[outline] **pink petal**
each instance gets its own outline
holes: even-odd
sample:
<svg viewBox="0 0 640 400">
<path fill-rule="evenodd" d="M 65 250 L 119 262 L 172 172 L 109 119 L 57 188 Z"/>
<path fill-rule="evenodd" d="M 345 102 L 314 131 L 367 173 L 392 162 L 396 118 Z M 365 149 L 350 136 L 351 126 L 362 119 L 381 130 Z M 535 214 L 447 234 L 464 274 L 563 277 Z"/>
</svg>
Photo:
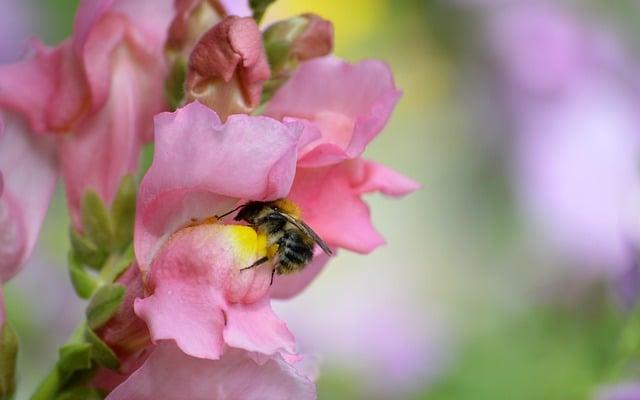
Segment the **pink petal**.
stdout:
<svg viewBox="0 0 640 400">
<path fill-rule="evenodd" d="M 93 24 L 79 55 L 90 90 L 92 111 L 97 111 L 108 99 L 112 86 L 110 82 L 116 71 L 118 61 L 124 58 L 129 59 L 130 63 L 136 66 L 146 74 L 141 76 L 143 84 L 154 92 L 146 93 L 145 102 L 149 104 L 148 108 L 154 108 L 154 114 L 162 110 L 164 105 L 163 89 L 166 66 L 164 62 L 163 44 L 169 22 L 168 10 L 167 16 L 154 20 L 154 26 L 139 26 L 135 24 L 142 22 L 140 16 L 133 18 L 120 12 L 115 8 L 123 2 L 118 2 L 110 12 L 105 12 L 97 22 Z M 149 12 L 144 9 L 150 7 L 144 5 L 145 1 L 132 1 L 124 8 L 130 8 L 131 13 L 135 14 L 136 7 L 140 7 L 139 13 Z M 169 1 L 160 1 L 155 8 L 162 10 L 170 7 Z M 146 21 L 149 17 L 147 14 L 143 14 Z M 75 75 L 72 79 L 78 79 Z"/>
<path fill-rule="evenodd" d="M 360 199 L 360 193 L 353 191 L 351 185 L 349 168 L 339 164 L 335 167 L 313 168 L 299 168 L 289 197 L 301 207 L 303 220 L 313 228 L 323 240 L 330 245 L 345 248 L 360 253 L 368 253 L 380 245 L 384 244 L 384 240 L 372 225 L 368 206 Z"/>
<path fill-rule="evenodd" d="M 300 166 L 308 167 L 329 165 L 342 160 L 356 157 L 362 153 L 369 142 L 383 129 L 401 94 L 395 86 L 391 72 L 388 66 L 382 62 L 370 60 L 351 65 L 336 58 L 324 57 L 303 63 L 295 74 L 276 94 L 267 107 L 266 114 L 277 118 L 290 117 L 308 119 L 318 126 L 322 133 L 322 139 L 310 145 L 300 159 Z"/>
<path fill-rule="evenodd" d="M 316 249 L 313 260 L 301 271 L 293 274 L 285 275 L 281 275 L 274 277 L 274 281 L 270 292 L 271 298 L 282 299 L 288 299 L 296 296 L 306 288 L 316 277 L 323 269 L 330 259 L 331 258 L 320 250 Z"/>
<path fill-rule="evenodd" d="M 361 182 L 354 187 L 354 190 L 360 193 L 380 192 L 386 195 L 393 196 L 403 196 L 408 194 L 421 188 L 420 184 L 381 164 L 372 161 L 362 160 L 358 165 L 358 171 L 354 173 L 354 180 Z"/>
<path fill-rule="evenodd" d="M 147 285 L 152 292 L 149 297 L 136 300 L 135 312 L 148 323 L 153 341 L 173 339 L 182 351 L 194 357 L 214 359 L 220 358 L 226 345 L 270 355 L 283 350 L 293 354 L 294 348 L 293 337 L 284 324 L 271 311 L 267 295 L 270 284 L 271 270 L 269 266 L 240 271 L 262 256 L 258 245 L 256 232 L 250 227 L 213 224 L 207 224 L 180 230 L 169 239 L 158 252 L 150 268 Z"/>
<path fill-rule="evenodd" d="M 360 159 L 356 159 L 333 166 L 320 168 L 299 168 L 289 197 L 302 207 L 302 218 L 330 245 L 341 247 L 360 253 L 368 253 L 384 243 L 384 240 L 372 225 L 368 206 L 361 199 L 361 194 L 376 191 L 396 196 L 406 194 L 418 188 L 418 184 L 381 165 Z"/>
<path fill-rule="evenodd" d="M 173 16 L 173 0 L 83 0 L 77 10 L 74 22 L 74 47 L 78 55 L 81 54 L 92 30 L 106 14 L 110 13 L 122 16 L 126 19 L 129 26 L 135 29 L 135 34 L 140 36 L 140 42 L 146 43 L 149 48 L 155 48 L 160 51 L 164 45 L 167 33 L 167 28 Z"/>
<path fill-rule="evenodd" d="M 148 266 L 160 239 L 189 223 L 191 218 L 200 218 L 222 213 L 231 209 L 238 199 L 264 200 L 285 197 L 289 191 L 294 175 L 300 126 L 296 124 L 283 124 L 269 118 L 234 115 L 223 125 L 212 110 L 194 101 L 174 113 L 162 113 L 155 118 L 156 136 L 154 160 L 140 187 L 136 220 L 135 247 L 138 260 L 143 270 Z"/>
<path fill-rule="evenodd" d="M 74 134 L 60 137 L 58 142 L 68 201 L 72 219 L 76 227 L 80 227 L 80 209 L 82 197 L 87 189 L 95 190 L 105 202 L 110 203 L 115 195 L 122 176 L 137 170 L 139 153 L 145 135 L 152 131 L 151 116 L 162 108 L 161 104 L 148 100 L 161 97 L 160 87 L 150 81 L 149 71 L 141 67 L 130 53 L 123 49 L 112 60 L 114 64 L 111 77 L 106 81 L 110 83 L 108 100 L 98 112 L 86 117 L 78 127 Z"/>
<path fill-rule="evenodd" d="M 0 137 L 0 171 L 2 171 L 3 189 L 0 198 L 0 282 L 5 282 L 17 273 L 30 255 L 34 246 L 51 197 L 54 190 L 57 177 L 56 157 L 53 144 L 49 138 L 33 135 L 29 130 L 24 121 L 10 113 L 4 113 L 4 132 Z"/>
<path fill-rule="evenodd" d="M 86 87 L 84 81 L 75 77 L 83 74 L 71 51 L 71 42 L 65 41 L 58 48 L 51 50 L 35 42 L 31 53 L 23 60 L 12 64 L 0 65 L 0 107 L 24 115 L 28 120 L 32 130 L 38 133 L 68 129 L 80 116 L 84 102 L 86 102 Z"/>
<path fill-rule="evenodd" d="M 108 396 L 107 400 L 154 400 L 160 398 L 164 400 L 180 400 L 184 399 L 197 400 L 273 400 L 294 399 L 298 400 L 316 399 L 315 385 L 279 357 L 272 357 L 262 364 L 257 364 L 248 352 L 235 349 L 230 350 L 218 361 L 198 359 L 184 354 L 173 344 L 167 341 L 159 344 L 144 365 Z"/>
</svg>

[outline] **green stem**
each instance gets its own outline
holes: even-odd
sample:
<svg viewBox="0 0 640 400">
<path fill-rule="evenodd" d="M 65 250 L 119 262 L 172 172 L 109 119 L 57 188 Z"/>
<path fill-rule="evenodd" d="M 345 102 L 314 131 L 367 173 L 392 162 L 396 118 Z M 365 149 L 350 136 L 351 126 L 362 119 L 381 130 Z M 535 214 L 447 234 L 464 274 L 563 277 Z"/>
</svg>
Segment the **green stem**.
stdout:
<svg viewBox="0 0 640 400">
<path fill-rule="evenodd" d="M 64 384 L 58 362 L 57 361 L 42 381 L 34 393 L 31 397 L 31 400 L 54 400 Z M 84 339 L 84 334 L 86 327 L 86 322 L 84 321 L 79 324 L 65 344 L 83 343 Z"/>
</svg>

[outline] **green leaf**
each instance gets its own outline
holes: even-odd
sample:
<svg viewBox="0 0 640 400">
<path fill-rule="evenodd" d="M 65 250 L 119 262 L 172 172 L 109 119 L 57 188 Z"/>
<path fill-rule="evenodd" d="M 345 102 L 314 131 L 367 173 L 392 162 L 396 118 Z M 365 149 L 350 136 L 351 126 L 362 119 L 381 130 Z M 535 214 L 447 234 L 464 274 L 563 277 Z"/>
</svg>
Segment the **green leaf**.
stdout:
<svg viewBox="0 0 640 400">
<path fill-rule="evenodd" d="M 253 12 L 253 17 L 259 24 L 262 19 L 267 9 L 270 5 L 277 0 L 249 0 L 249 4 Z"/>
<path fill-rule="evenodd" d="M 86 310 L 86 316 L 89 328 L 95 330 L 103 326 L 118 310 L 123 300 L 126 290 L 124 286 L 117 283 L 105 285 L 99 288 L 92 298 Z"/>
<path fill-rule="evenodd" d="M 18 342 L 16 333 L 6 320 L 0 330 L 0 400 L 6 400 L 11 398 L 15 390 L 15 381 L 16 361 L 18 349 Z"/>
<path fill-rule="evenodd" d="M 73 251 L 70 251 L 68 259 L 70 278 L 73 286 L 78 296 L 84 299 L 90 298 L 98 285 L 94 278 L 84 269 Z"/>
<path fill-rule="evenodd" d="M 90 369 L 92 365 L 91 358 L 91 344 L 87 343 L 74 343 L 62 346 L 59 350 L 59 357 L 58 366 L 64 377 L 63 381 L 73 373 L 80 370 Z"/>
<path fill-rule="evenodd" d="M 103 367 L 115 370 L 119 368 L 120 363 L 115 353 L 96 335 L 94 331 L 89 328 L 87 328 L 85 332 L 85 339 L 92 344 L 92 359 Z"/>
<path fill-rule="evenodd" d="M 122 179 L 117 193 L 111 207 L 111 217 L 113 222 L 114 232 L 114 244 L 116 249 L 119 250 L 126 248 L 133 240 L 133 232 L 136 204 L 137 186 L 132 175 L 125 175 Z"/>
<path fill-rule="evenodd" d="M 83 227 L 89 239 L 96 245 L 98 249 L 108 252 L 113 248 L 113 226 L 108 212 L 102 200 L 96 192 L 92 190 L 87 190 L 82 201 L 82 211 L 81 209 Z"/>
<path fill-rule="evenodd" d="M 80 387 L 76 387 L 65 391 L 60 394 L 55 400 L 101 400 L 105 398 L 105 394 L 103 394 L 100 390 L 93 388 Z"/>
<path fill-rule="evenodd" d="M 82 263 L 92 267 L 98 270 L 101 268 L 108 255 L 105 251 L 101 250 L 87 238 L 79 233 L 72 227 L 70 229 L 70 240 L 73 251 L 77 260 Z"/>
</svg>

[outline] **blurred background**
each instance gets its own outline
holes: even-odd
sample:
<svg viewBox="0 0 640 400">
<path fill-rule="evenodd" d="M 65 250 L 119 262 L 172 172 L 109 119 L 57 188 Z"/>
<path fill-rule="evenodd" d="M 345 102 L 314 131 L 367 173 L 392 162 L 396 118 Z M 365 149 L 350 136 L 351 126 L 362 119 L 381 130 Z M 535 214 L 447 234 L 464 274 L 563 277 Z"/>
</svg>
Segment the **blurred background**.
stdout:
<svg viewBox="0 0 640 400">
<path fill-rule="evenodd" d="M 635 264 L 635 252 L 640 236 L 640 74 L 640 3 L 633 0 L 519 1 L 497 0 L 279 0 L 266 15 L 269 21 L 312 10 L 335 23 L 337 55 L 347 59 L 381 58 L 390 64 L 404 96 L 385 131 L 368 148 L 365 156 L 390 166 L 425 185 L 420 191 L 400 201 L 375 195 L 368 198 L 374 221 L 388 244 L 367 257 L 342 252 L 300 297 L 274 306 L 296 336 L 301 349 L 319 362 L 319 399 L 589 399 L 604 385 L 633 380 L 635 370 L 626 368 L 624 340 L 630 329 L 640 276 Z M 37 250 L 28 267 L 6 286 L 8 313 L 21 338 L 19 399 L 25 397 L 57 357 L 57 349 L 82 317 L 84 304 L 73 295 L 66 270 L 68 216 L 60 187 L 49 212 Z M 48 43 L 57 44 L 70 33 L 76 1 L 0 0 L 0 61 L 10 61 L 20 57 L 23 42 L 34 34 Z"/>
</svg>

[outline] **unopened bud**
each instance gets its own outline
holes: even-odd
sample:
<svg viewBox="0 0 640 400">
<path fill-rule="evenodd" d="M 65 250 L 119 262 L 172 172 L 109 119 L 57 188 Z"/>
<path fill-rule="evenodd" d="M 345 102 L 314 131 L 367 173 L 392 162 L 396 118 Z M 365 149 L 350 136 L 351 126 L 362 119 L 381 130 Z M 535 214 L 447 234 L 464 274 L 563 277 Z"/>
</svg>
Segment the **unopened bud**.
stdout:
<svg viewBox="0 0 640 400">
<path fill-rule="evenodd" d="M 187 101 L 197 100 L 213 109 L 224 119 L 230 114 L 239 113 L 249 113 L 259 105 L 263 85 L 270 75 L 269 66 L 263 46 L 260 32 L 254 19 L 246 17 L 229 16 L 201 37 L 190 56 L 186 84 Z"/>
<path fill-rule="evenodd" d="M 332 23 L 314 14 L 305 14 L 272 24 L 263 34 L 264 43 L 272 72 L 272 77 L 265 85 L 262 98 L 263 103 L 272 97 L 276 90 L 290 78 L 300 62 L 329 54 L 333 48 L 333 27 Z"/>
<path fill-rule="evenodd" d="M 175 16 L 170 25 L 165 50 L 165 54 L 170 68 L 170 72 L 165 85 L 165 92 L 168 102 L 172 108 L 176 108 L 182 103 L 184 96 L 184 85 L 188 60 L 190 54 L 202 35 L 223 19 L 228 14 L 218 0 L 175 0 Z"/>
</svg>

